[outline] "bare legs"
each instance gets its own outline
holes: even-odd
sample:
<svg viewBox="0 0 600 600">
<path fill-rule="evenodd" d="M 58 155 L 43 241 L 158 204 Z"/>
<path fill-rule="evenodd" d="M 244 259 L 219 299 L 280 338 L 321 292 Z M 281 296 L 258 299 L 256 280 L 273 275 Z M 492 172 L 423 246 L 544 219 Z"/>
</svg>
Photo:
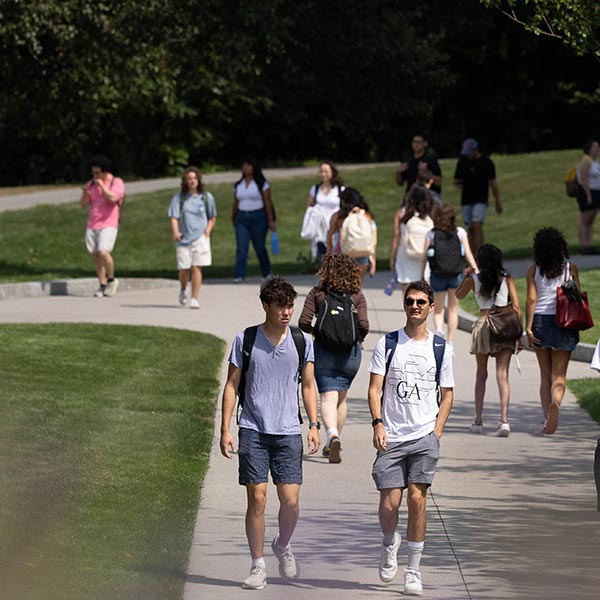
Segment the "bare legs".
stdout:
<svg viewBox="0 0 600 600">
<path fill-rule="evenodd" d="M 435 329 L 443 331 L 444 327 L 445 303 L 447 298 L 447 333 L 447 341 L 451 343 L 454 339 L 458 324 L 458 309 L 459 303 L 456 297 L 454 289 L 448 289 L 447 292 L 434 292 L 434 313 L 433 317 Z"/>
<path fill-rule="evenodd" d="M 197 299 L 198 297 L 202 281 L 202 272 L 201 267 L 197 266 L 192 266 L 191 269 L 184 269 L 179 271 L 179 278 L 180 284 L 182 289 L 186 290 L 191 274 L 192 288 L 192 292 L 191 297 Z"/>
<path fill-rule="evenodd" d="M 512 353 L 509 349 L 495 354 L 496 366 L 496 377 L 500 399 L 500 405 L 501 421 L 508 422 L 508 413 L 510 397 L 509 370 L 510 361 Z M 475 386 L 475 422 L 479 424 L 483 422 L 482 417 L 484 398 L 486 388 L 488 360 L 490 355 L 482 354 L 476 354 L 476 360 L 477 366 Z"/>
<path fill-rule="evenodd" d="M 93 253 L 94 266 L 100 285 L 107 285 L 107 279 L 114 279 L 114 262 L 110 253 L 105 251 L 101 251 Z"/>
<path fill-rule="evenodd" d="M 413 542 L 421 542 L 425 540 L 426 524 L 426 499 L 427 485 L 423 484 L 409 483 L 407 490 L 408 524 L 407 525 L 407 540 Z M 384 535 L 393 533 L 397 527 L 398 523 L 398 511 L 402 497 L 402 489 L 396 488 L 380 490 L 379 518 L 382 531 Z"/>
<path fill-rule="evenodd" d="M 548 418 L 548 412 L 551 404 L 555 402 L 558 407 L 562 402 L 566 387 L 566 374 L 571 352 L 564 350 L 553 350 L 549 348 L 538 348 L 535 350 L 540 370 L 540 400 L 545 420 Z"/>
<path fill-rule="evenodd" d="M 579 242 L 582 249 L 592 247 L 593 243 L 593 226 L 597 213 L 597 209 L 594 209 L 586 211 L 580 213 L 580 219 L 578 229 Z"/>
<path fill-rule="evenodd" d="M 251 554 L 253 559 L 262 558 L 264 553 L 265 520 L 264 516 L 267 498 L 267 483 L 246 485 L 248 503 L 245 521 L 247 539 Z M 277 492 L 280 504 L 280 508 L 278 516 L 279 528 L 279 547 L 285 547 L 290 541 L 299 517 L 299 494 L 300 486 L 296 484 L 277 484 Z"/>
<path fill-rule="evenodd" d="M 346 398 L 348 390 L 335 391 L 325 392 L 321 394 L 321 416 L 326 430 L 337 429 L 339 436 L 341 433 L 346 420 L 347 408 Z"/>
</svg>

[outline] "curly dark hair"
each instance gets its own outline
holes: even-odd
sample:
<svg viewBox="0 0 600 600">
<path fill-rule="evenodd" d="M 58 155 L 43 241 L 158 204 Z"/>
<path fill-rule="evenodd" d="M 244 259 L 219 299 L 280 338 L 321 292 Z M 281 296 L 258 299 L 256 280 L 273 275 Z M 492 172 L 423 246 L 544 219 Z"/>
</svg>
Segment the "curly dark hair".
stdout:
<svg viewBox="0 0 600 600">
<path fill-rule="evenodd" d="M 89 159 L 89 168 L 95 167 L 99 167 L 102 172 L 110 172 L 112 167 L 112 163 L 110 159 L 104 155 L 96 155 Z"/>
<path fill-rule="evenodd" d="M 259 295 L 261 302 L 268 304 L 276 303 L 282 306 L 288 306 L 293 303 L 297 296 L 297 292 L 291 284 L 279 276 L 270 276 L 264 280 L 261 286 Z"/>
<path fill-rule="evenodd" d="M 562 233 L 557 229 L 553 227 L 546 227 L 537 231 L 534 237 L 533 244 L 533 259 L 534 263 L 539 269 L 542 276 L 548 279 L 553 279 L 557 277 L 562 273 L 565 263 L 569 256 L 567 243 Z"/>
<path fill-rule="evenodd" d="M 503 256 L 501 250 L 493 244 L 485 243 L 478 249 L 476 262 L 479 268 L 479 272 L 478 277 L 481 284 L 479 294 L 483 297 L 489 299 L 495 297 L 499 290 L 503 279 L 508 274 L 503 267 Z"/>
<path fill-rule="evenodd" d="M 333 291 L 352 294 L 360 291 L 362 278 L 361 275 L 361 269 L 353 258 L 343 254 L 335 253 L 337 254 L 324 254 L 322 265 L 316 275 L 321 279 L 317 287 L 324 292 Z"/>
<path fill-rule="evenodd" d="M 453 206 L 447 204 L 443 204 L 436 208 L 433 214 L 434 228 L 440 231 L 454 231 L 457 229 L 456 222 L 455 210 Z"/>
<path fill-rule="evenodd" d="M 420 184 L 414 184 L 411 188 L 409 194 L 405 213 L 402 219 L 402 223 L 407 223 L 417 213 L 421 219 L 431 215 L 433 208 L 433 199 L 428 189 Z"/>
<path fill-rule="evenodd" d="M 202 181 L 202 176 L 200 171 L 197 167 L 193 166 L 188 166 L 184 172 L 181 179 L 181 196 L 182 198 L 188 195 L 188 189 L 186 181 L 186 175 L 191 172 L 196 174 L 198 181 L 198 192 L 202 194 L 204 191 L 204 185 Z"/>
</svg>

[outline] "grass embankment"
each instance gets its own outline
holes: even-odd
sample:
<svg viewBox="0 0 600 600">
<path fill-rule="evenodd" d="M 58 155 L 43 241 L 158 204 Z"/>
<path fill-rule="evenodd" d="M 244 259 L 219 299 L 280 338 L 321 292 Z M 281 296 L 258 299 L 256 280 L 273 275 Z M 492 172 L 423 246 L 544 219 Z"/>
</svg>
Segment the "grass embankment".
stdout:
<svg viewBox="0 0 600 600">
<path fill-rule="evenodd" d="M 533 233 L 543 225 L 556 225 L 565 233 L 573 251 L 577 250 L 577 233 L 578 211 L 575 201 L 565 196 L 563 179 L 566 169 L 577 161 L 580 153 L 574 150 L 494 157 L 505 211 L 501 216 L 489 210 L 486 226 L 486 240 L 501 247 L 507 258 L 530 256 Z M 0 213 L 0 282 L 93 276 L 92 263 L 84 248 L 85 213 L 75 204 L 58 206 L 41 206 L 28 210 Z M 144 277 L 176 277 L 174 253 L 167 216 L 168 204 L 175 190 L 129 196 L 123 212 L 119 237 L 114 254 L 118 275 Z M 301 240 L 299 235 L 309 187 L 319 179 L 315 169 L 315 176 L 273 181 L 273 196 L 277 211 L 281 253 L 273 258 L 274 270 L 280 274 L 301 273 L 306 267 L 305 261 L 298 259 L 299 254 L 308 255 L 309 244 Z M 360 189 L 369 202 L 379 224 L 378 267 L 387 270 L 392 218 L 400 203 L 401 194 L 394 182 L 394 168 L 385 167 L 343 172 L 345 183 Z M 219 216 L 212 240 L 213 266 L 204 270 L 207 277 L 232 277 L 235 252 L 235 237 L 230 221 L 232 190 L 229 184 L 206 186 L 216 197 Z M 443 160 L 442 164 L 444 179 L 443 200 L 459 207 L 459 192 L 451 185 L 456 160 Z M 250 251 L 249 274 L 259 274 L 256 258 Z"/>
<path fill-rule="evenodd" d="M 1 597 L 29 600 L 69 600 L 119 598 L 138 598 L 162 600 L 181 598 L 198 501 L 198 491 L 207 466 L 212 439 L 214 406 L 224 345 L 211 335 L 142 326 L 54 325 L 4 325 L 0 327 L 0 362 L 3 366 L 2 394 L 0 398 L 0 565 Z"/>
</svg>

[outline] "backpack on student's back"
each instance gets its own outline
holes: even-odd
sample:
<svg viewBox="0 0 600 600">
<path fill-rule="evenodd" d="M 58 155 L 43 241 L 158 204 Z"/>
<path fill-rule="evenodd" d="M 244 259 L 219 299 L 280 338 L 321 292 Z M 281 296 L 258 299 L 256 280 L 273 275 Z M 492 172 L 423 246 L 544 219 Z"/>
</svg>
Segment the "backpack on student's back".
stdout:
<svg viewBox="0 0 600 600">
<path fill-rule="evenodd" d="M 250 357 L 255 341 L 259 325 L 256 325 L 245 328 L 244 333 L 242 347 L 242 363 L 240 379 L 237 391 L 238 403 L 236 414 L 236 419 L 239 424 L 239 413 L 243 409 L 245 397 L 246 377 L 250 362 Z M 298 356 L 298 385 L 302 380 L 302 375 L 306 346 L 306 341 L 302 332 L 298 327 L 290 326 L 289 328 Z M 303 422 L 298 399 L 298 418 L 301 425 Z"/>
<path fill-rule="evenodd" d="M 332 291 L 327 293 L 317 312 L 317 317 L 313 333 L 316 339 L 325 346 L 334 350 L 347 350 L 353 347 L 359 339 L 358 326 L 358 313 L 349 293 L 337 293 Z"/>
<path fill-rule="evenodd" d="M 433 228 L 433 220 L 428 216 L 422 219 L 419 215 L 415 215 L 406 222 L 406 235 L 404 239 L 406 254 L 409 258 L 422 258 L 424 251 L 426 234 Z"/>
<path fill-rule="evenodd" d="M 565 189 L 567 197 L 577 197 L 578 188 L 577 175 L 577 166 L 575 165 L 569 169 L 565 175 Z"/>
<path fill-rule="evenodd" d="M 373 233 L 371 222 L 366 216 L 364 209 L 354 208 L 350 214 L 344 219 L 340 233 L 341 241 L 340 245 L 342 253 L 354 258 L 371 256 L 374 252 Z"/>
<path fill-rule="evenodd" d="M 432 273 L 441 277 L 453 277 L 463 272 L 465 266 L 465 262 L 462 251 L 462 246 L 456 231 L 444 231 L 434 230 L 434 239 L 427 253 L 429 263 Z"/>
</svg>

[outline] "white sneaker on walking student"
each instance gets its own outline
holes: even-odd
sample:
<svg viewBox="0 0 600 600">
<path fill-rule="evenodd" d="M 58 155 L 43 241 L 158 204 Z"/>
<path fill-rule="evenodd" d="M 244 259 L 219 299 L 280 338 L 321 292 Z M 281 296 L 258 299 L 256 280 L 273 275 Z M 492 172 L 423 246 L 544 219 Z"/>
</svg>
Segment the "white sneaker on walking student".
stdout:
<svg viewBox="0 0 600 600">
<path fill-rule="evenodd" d="M 419 596 L 423 594 L 421 575 L 420 571 L 413 569 L 408 568 L 404 570 L 404 594 L 407 595 L 419 595 Z"/>
<path fill-rule="evenodd" d="M 279 537 L 277 535 L 273 540 L 271 546 L 274 554 L 277 558 L 279 562 L 279 574 L 286 579 L 298 579 L 300 571 L 296 560 L 291 549 L 291 545 L 288 543 L 287 547 L 281 550 L 278 544 Z"/>
<path fill-rule="evenodd" d="M 249 576 L 245 579 L 242 585 L 242 588 L 247 589 L 251 589 L 258 590 L 262 589 L 266 586 L 267 582 L 267 576 L 266 569 L 260 566 L 256 565 L 251 568 Z"/>
<path fill-rule="evenodd" d="M 189 305 L 190 308 L 193 309 L 199 309 L 199 303 L 197 299 L 195 298 L 191 298 Z"/>
<path fill-rule="evenodd" d="M 119 280 L 116 278 L 113 279 L 108 281 L 107 284 L 106 288 L 104 291 L 104 296 L 111 297 L 113 297 L 116 293 L 117 289 L 119 285 Z"/>
<path fill-rule="evenodd" d="M 510 433 L 510 426 L 508 422 L 502 422 L 502 420 L 499 424 L 495 434 L 498 437 L 508 437 Z"/>
<path fill-rule="evenodd" d="M 394 540 L 392 544 L 388 545 L 382 544 L 381 553 L 379 563 L 379 576 L 381 581 L 385 583 L 391 583 L 397 574 L 398 563 L 397 565 L 397 555 L 401 542 L 401 537 L 400 533 L 396 531 L 394 534 Z"/>
</svg>

